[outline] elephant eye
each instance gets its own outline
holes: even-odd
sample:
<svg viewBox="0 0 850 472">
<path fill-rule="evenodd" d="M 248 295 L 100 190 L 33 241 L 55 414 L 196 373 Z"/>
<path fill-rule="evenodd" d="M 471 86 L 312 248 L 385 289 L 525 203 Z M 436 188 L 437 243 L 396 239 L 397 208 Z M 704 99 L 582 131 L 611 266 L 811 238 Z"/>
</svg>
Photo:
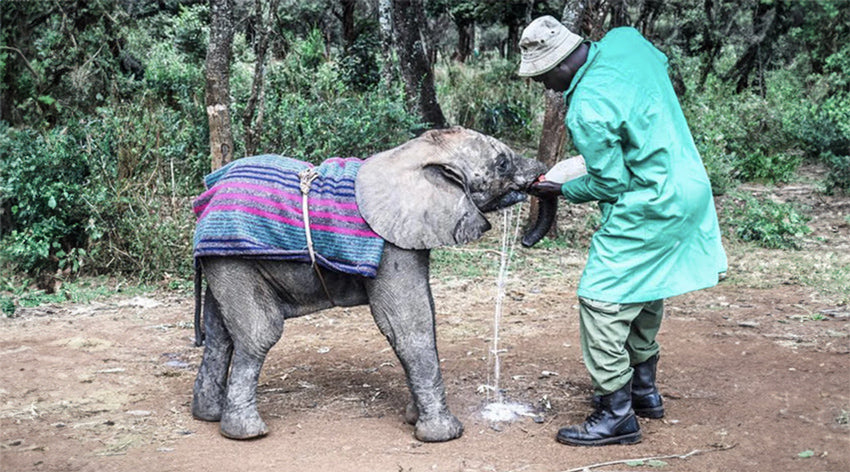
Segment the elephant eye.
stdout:
<svg viewBox="0 0 850 472">
<path fill-rule="evenodd" d="M 496 169 L 498 173 L 503 174 L 507 173 L 510 169 L 510 165 L 511 163 L 509 158 L 504 154 L 499 154 L 496 161 Z"/>
</svg>

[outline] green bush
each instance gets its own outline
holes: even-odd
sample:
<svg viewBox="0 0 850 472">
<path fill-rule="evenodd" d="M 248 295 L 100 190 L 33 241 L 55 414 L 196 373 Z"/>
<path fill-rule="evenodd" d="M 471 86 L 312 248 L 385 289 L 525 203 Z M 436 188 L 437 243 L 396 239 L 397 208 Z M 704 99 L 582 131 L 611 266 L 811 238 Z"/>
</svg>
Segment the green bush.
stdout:
<svg viewBox="0 0 850 472">
<path fill-rule="evenodd" d="M 338 60 L 337 67 L 341 80 L 348 86 L 357 91 L 366 91 L 377 85 L 380 80 L 380 67 L 374 51 L 379 50 L 379 41 L 374 35 L 366 34 L 361 34 L 350 47 L 346 54 Z"/>
<path fill-rule="evenodd" d="M 842 92 L 827 97 L 818 104 L 803 99 L 789 112 L 786 120 L 788 128 L 800 140 L 809 156 L 823 162 L 829 170 L 824 189 L 830 194 L 837 191 L 850 192 L 850 93 Z"/>
<path fill-rule="evenodd" d="M 264 121 L 258 152 L 275 153 L 314 162 L 337 156 L 351 156 L 364 158 L 374 153 L 397 145 L 412 136 L 411 131 L 417 124 L 416 117 L 406 111 L 403 93 L 400 83 L 385 89 L 368 88 L 364 91 L 353 90 L 342 78 L 340 68 L 331 62 L 326 62 L 319 51 L 324 51 L 321 35 L 313 34 L 302 40 L 293 40 L 290 54 L 284 61 L 268 64 Z M 236 111 L 239 116 L 249 93 L 249 80 L 242 79 L 243 86 L 235 87 L 234 95 L 238 97 Z M 235 127 L 241 136 L 241 121 Z"/>
<path fill-rule="evenodd" d="M 734 189 L 737 183 L 737 177 L 739 174 L 735 169 L 735 155 L 728 151 L 728 145 L 722 134 L 708 135 L 703 130 L 699 130 L 700 134 L 695 134 L 694 139 L 701 156 L 712 187 L 712 192 L 716 195 L 723 195 Z"/>
<path fill-rule="evenodd" d="M 378 151 L 395 146 L 411 136 L 408 132 L 416 125 L 416 119 L 405 110 L 403 96 L 399 89 L 391 93 L 373 91 L 357 96 L 341 96 L 329 101 L 313 101 L 298 94 L 288 93 L 275 96 L 268 96 L 266 118 L 260 149 L 316 163 L 333 156 L 350 156 L 364 158 Z"/>
<path fill-rule="evenodd" d="M 694 136 L 695 141 L 704 161 L 715 192 L 719 194 L 728 191 L 735 180 L 745 181 L 786 182 L 790 180 L 801 163 L 803 154 L 793 136 L 783 125 L 783 117 L 778 106 L 772 97 L 763 98 L 751 92 L 735 94 L 732 86 L 710 75 L 703 92 L 691 91 L 683 100 L 683 108 Z"/>
<path fill-rule="evenodd" d="M 810 219 L 791 204 L 785 203 L 778 203 L 768 199 L 759 199 L 751 195 L 743 193 L 738 193 L 731 198 L 735 205 L 726 207 L 727 224 L 734 230 L 734 234 L 743 241 L 753 242 L 765 248 L 784 249 L 798 249 L 800 245 L 800 238 L 812 231 L 806 224 Z"/>
<path fill-rule="evenodd" d="M 203 113 L 199 111 L 190 121 L 183 113 L 161 105 L 145 103 L 121 108 L 103 109 L 97 120 L 92 120 L 87 130 L 94 144 L 92 154 L 99 164 L 93 175 L 103 190 L 90 198 L 90 215 L 86 229 L 90 244 L 88 264 L 93 272 L 118 272 L 136 275 L 144 280 L 156 279 L 167 273 L 187 275 L 190 271 L 193 219 L 190 209 L 190 199 L 200 191 L 203 175 L 208 172 L 207 139 Z"/>
<path fill-rule="evenodd" d="M 181 5 L 179 15 L 174 18 L 172 26 L 173 30 L 174 44 L 178 49 L 196 62 L 196 64 L 203 64 L 205 60 L 207 51 L 207 47 L 209 40 L 209 27 L 210 21 L 209 6 L 206 4 L 201 4 L 188 7 Z"/>
<path fill-rule="evenodd" d="M 144 78 L 151 92 L 156 96 L 172 102 L 176 108 L 178 104 L 185 105 L 195 102 L 199 105 L 203 104 L 204 79 L 202 67 L 192 63 L 181 53 L 169 44 L 160 42 L 153 45 L 147 56 Z"/>
<path fill-rule="evenodd" d="M 821 157 L 830 169 L 825 182 L 825 189 L 827 193 L 834 193 L 838 191 L 845 193 L 850 193 L 850 155 L 836 155 L 828 151 L 821 154 Z"/>
<path fill-rule="evenodd" d="M 202 126 L 185 121 L 183 114 L 165 107 L 148 104 L 139 104 L 98 110 L 99 114 L 69 127 L 50 128 L 41 133 L 27 129 L 3 128 L 0 132 L 0 204 L 9 214 L 9 225 L 0 236 L 0 267 L 38 277 L 45 274 L 87 272 L 120 272 L 139 275 L 146 279 L 155 278 L 165 273 L 188 274 L 185 260 L 189 258 L 192 218 L 188 212 L 187 196 L 196 194 L 207 165 L 205 156 L 206 136 Z"/>
<path fill-rule="evenodd" d="M 126 273 L 148 281 L 169 275 L 186 277 L 191 271 L 191 247 L 194 224 L 190 200 L 201 191 L 203 176 L 209 171 L 207 119 L 203 106 L 203 77 L 201 69 L 167 41 L 153 41 L 145 68 L 145 84 L 150 88 L 132 102 L 99 108 L 65 126 L 46 127 L 42 130 L 0 128 L 0 269 L 42 277 L 66 276 L 70 273 Z M 405 109 L 401 87 L 357 93 L 340 78 L 340 70 L 324 57 L 323 37 L 316 32 L 301 40 L 292 39 L 290 56 L 268 67 L 264 126 L 260 141 L 260 152 L 274 152 L 317 162 L 332 156 L 364 157 L 405 141 L 417 122 Z M 253 64 L 236 62 L 233 68 L 233 120 L 237 151 L 242 147 L 241 112 L 250 90 Z M 184 10 L 185 29 L 198 24 Z"/>
<path fill-rule="evenodd" d="M 86 194 L 96 190 L 91 188 L 89 160 L 83 150 L 86 145 L 85 137 L 74 130 L 55 128 L 43 134 L 29 129 L 1 128 L 0 133 L 0 204 L 8 209 L 12 228 L 4 235 L 0 249 L 0 258 L 11 262 L 21 270 L 33 273 L 47 270 L 54 271 L 68 264 L 85 243 L 84 231 L 87 220 Z"/>
<path fill-rule="evenodd" d="M 514 61 L 497 58 L 484 58 L 472 64 L 462 64 L 454 62 L 442 65 L 437 69 L 439 102 L 451 123 L 473 129 L 511 141 L 530 142 L 539 138 L 542 124 L 534 119 L 543 108 L 543 88 L 536 84 L 530 84 L 516 76 L 516 65 Z"/>
</svg>

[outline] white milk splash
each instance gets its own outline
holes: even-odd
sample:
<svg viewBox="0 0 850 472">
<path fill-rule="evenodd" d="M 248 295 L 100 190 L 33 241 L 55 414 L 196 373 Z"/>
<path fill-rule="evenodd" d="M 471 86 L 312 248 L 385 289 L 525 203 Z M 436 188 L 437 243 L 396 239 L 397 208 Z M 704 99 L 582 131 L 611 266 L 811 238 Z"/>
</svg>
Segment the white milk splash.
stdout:
<svg viewBox="0 0 850 472">
<path fill-rule="evenodd" d="M 513 402 L 501 402 L 499 403 L 488 403 L 483 409 L 482 414 L 484 418 L 491 422 L 510 422 L 521 416 L 532 417 L 536 418 L 538 416 L 529 405 Z"/>
<path fill-rule="evenodd" d="M 522 203 L 501 211 L 503 216 L 502 227 L 500 261 L 499 269 L 496 281 L 496 291 L 492 345 L 488 357 L 488 366 L 491 362 L 493 366 L 493 373 L 492 382 L 488 372 L 488 383 L 486 387 L 488 404 L 483 408 L 483 417 L 492 422 L 505 422 L 514 420 L 519 416 L 535 416 L 530 406 L 514 402 L 505 402 L 500 387 L 500 360 L 499 333 L 502 310 L 502 303 L 505 293 L 505 287 L 510 263 L 519 232 Z M 495 399 L 491 400 L 491 392 L 495 393 Z M 513 236 L 509 235 L 513 226 Z"/>
</svg>

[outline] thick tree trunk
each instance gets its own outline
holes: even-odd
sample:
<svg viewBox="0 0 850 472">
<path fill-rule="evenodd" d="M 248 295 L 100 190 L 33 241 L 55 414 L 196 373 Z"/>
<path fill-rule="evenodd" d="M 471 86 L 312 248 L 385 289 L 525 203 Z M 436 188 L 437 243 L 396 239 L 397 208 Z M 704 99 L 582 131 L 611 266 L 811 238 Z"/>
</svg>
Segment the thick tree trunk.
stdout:
<svg viewBox="0 0 850 472">
<path fill-rule="evenodd" d="M 565 117 L 567 109 L 561 93 L 545 90 L 546 107 L 544 115 L 542 132 L 538 147 L 537 159 L 550 167 L 562 159 L 567 137 L 565 122 Z M 586 5 L 584 0 L 569 0 L 564 8 L 561 21 L 569 29 L 574 32 L 580 32 Z M 537 220 L 539 212 L 539 204 L 535 198 L 532 202 L 527 228 L 531 226 Z M 557 237 L 557 218 L 549 230 L 549 237 Z"/>
<path fill-rule="evenodd" d="M 521 29 L 522 25 L 516 23 L 512 23 L 507 25 L 508 29 L 508 34 L 507 38 L 505 55 L 509 59 L 517 56 L 519 52 L 519 42 Z"/>
<path fill-rule="evenodd" d="M 433 73 L 426 52 L 422 27 L 425 23 L 424 9 L 421 0 L 393 0 L 392 11 L 393 22 L 396 32 L 395 40 L 401 73 L 405 86 L 408 108 L 413 113 L 419 115 L 428 128 L 446 128 L 446 121 L 436 97 Z"/>
<path fill-rule="evenodd" d="M 379 0 L 378 7 L 378 14 L 380 31 L 382 63 L 381 70 L 381 78 L 385 88 L 394 81 L 394 63 L 392 59 L 393 32 L 392 13 L 392 0 Z"/>
<path fill-rule="evenodd" d="M 717 13 L 715 10 L 714 0 L 704 0 L 703 7 L 706 18 L 703 30 L 702 40 L 699 53 L 701 57 L 700 76 L 698 82 L 698 89 L 703 90 L 705 83 L 710 72 L 714 71 L 714 60 L 721 50 L 722 44 L 719 37 L 715 20 Z"/>
<path fill-rule="evenodd" d="M 215 170 L 233 160 L 233 142 L 231 118 L 229 106 L 230 99 L 229 80 L 229 70 L 232 53 L 233 27 L 232 16 L 232 0 L 210 0 L 211 16 L 210 37 L 206 60 L 206 91 L 205 95 L 206 107 L 208 117 L 211 155 L 211 168 Z"/>
<path fill-rule="evenodd" d="M 0 76 L 0 105 L 0 121 L 4 121 L 8 123 L 12 123 L 11 116 L 11 105 L 9 99 L 10 82 L 12 81 L 12 76 L 9 72 L 9 65 L 8 63 L 4 65 L 3 72 Z M 0 235 L 3 235 L 2 218 L 2 207 L 0 207 Z M 0 31 L 4 31 L 3 15 L 0 15 Z M 4 46 L 8 45 L 9 38 L 7 36 L 4 40 Z"/>
</svg>

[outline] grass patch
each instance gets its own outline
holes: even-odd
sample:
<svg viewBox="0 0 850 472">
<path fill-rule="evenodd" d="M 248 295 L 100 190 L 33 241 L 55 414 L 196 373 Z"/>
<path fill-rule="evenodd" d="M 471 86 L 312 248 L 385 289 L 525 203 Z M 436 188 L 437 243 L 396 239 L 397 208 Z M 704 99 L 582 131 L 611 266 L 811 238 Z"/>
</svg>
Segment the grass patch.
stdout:
<svg viewBox="0 0 850 472">
<path fill-rule="evenodd" d="M 29 279 L 0 279 L 0 311 L 4 317 L 15 317 L 19 308 L 31 308 L 46 304 L 72 303 L 82 304 L 106 300 L 118 295 L 125 296 L 133 296 L 152 292 L 160 287 L 156 285 L 146 284 L 135 281 L 110 277 L 83 277 L 64 282 L 55 292 L 51 293 L 34 287 Z M 174 281 L 166 286 L 171 290 L 188 292 L 191 288 L 191 281 Z"/>
<path fill-rule="evenodd" d="M 488 247 L 488 242 L 481 243 L 459 247 L 440 248 L 431 251 L 431 266 L 432 276 L 440 281 L 451 278 L 482 278 L 495 277 L 498 270 L 499 253 L 500 249 Z"/>
<path fill-rule="evenodd" d="M 724 284 L 761 289 L 774 288 L 781 285 L 798 285 L 810 288 L 817 292 L 824 302 L 839 305 L 850 303 L 850 294 L 846 291 L 850 283 L 850 255 L 843 250 L 816 246 L 802 248 L 794 251 L 763 248 L 738 241 L 723 241 L 729 261 L 729 269 Z"/>
</svg>

